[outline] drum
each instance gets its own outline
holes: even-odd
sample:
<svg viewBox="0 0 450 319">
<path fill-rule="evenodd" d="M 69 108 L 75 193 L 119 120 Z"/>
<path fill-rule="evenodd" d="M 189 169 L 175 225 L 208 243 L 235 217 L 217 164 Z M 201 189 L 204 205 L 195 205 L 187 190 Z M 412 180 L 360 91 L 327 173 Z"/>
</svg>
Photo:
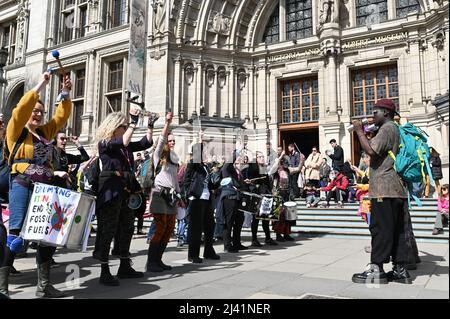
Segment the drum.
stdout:
<svg viewBox="0 0 450 319">
<path fill-rule="evenodd" d="M 246 192 L 240 192 L 240 199 L 238 209 L 240 211 L 249 213 L 254 214 L 258 214 L 260 205 L 261 205 L 262 196 L 257 194 Z"/>
<path fill-rule="evenodd" d="M 263 194 L 262 197 L 261 203 L 259 208 L 258 213 L 256 218 L 262 220 L 268 220 L 275 221 L 279 220 L 280 212 L 280 207 L 281 199 L 277 196 L 273 196 L 270 194 Z"/>
<path fill-rule="evenodd" d="M 40 183 L 35 183 L 24 224 L 21 231 L 21 237 L 26 240 L 35 241 L 52 246 L 64 247 L 72 249 L 86 250 L 88 238 L 90 233 L 90 225 L 92 217 L 95 212 L 95 205 L 96 197 L 83 193 L 79 193 L 68 189 Z"/>
<path fill-rule="evenodd" d="M 133 193 L 135 194 L 131 194 L 127 201 L 127 204 L 130 209 L 135 210 L 139 208 L 143 202 L 142 197 L 139 193 Z"/>
<path fill-rule="evenodd" d="M 284 218 L 288 221 L 295 221 L 297 218 L 297 204 L 296 202 L 288 201 L 283 204 L 284 207 L 285 205 L 285 212 L 286 218 Z"/>
</svg>

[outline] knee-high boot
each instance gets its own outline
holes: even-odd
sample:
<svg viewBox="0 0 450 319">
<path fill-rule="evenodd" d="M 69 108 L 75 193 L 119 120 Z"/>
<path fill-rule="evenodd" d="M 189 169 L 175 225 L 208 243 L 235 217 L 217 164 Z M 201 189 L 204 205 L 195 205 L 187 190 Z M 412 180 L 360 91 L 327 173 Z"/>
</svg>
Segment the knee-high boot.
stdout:
<svg viewBox="0 0 450 319">
<path fill-rule="evenodd" d="M 158 244 L 150 243 L 148 251 L 148 258 L 146 267 L 146 271 L 149 272 L 162 272 L 164 269 L 160 266 L 159 261 L 159 256 L 160 244 Z"/>
<path fill-rule="evenodd" d="M 161 243 L 159 246 L 158 256 L 158 260 L 159 266 L 165 270 L 172 270 L 172 267 L 163 263 L 162 260 L 162 256 L 168 244 L 167 241 L 165 244 Z"/>
<path fill-rule="evenodd" d="M 65 293 L 54 288 L 50 283 L 50 276 L 51 260 L 38 265 L 37 269 L 38 277 L 38 281 L 36 293 L 36 297 L 55 298 L 59 298 L 66 297 Z"/>
<path fill-rule="evenodd" d="M 9 295 L 8 286 L 9 280 L 10 268 L 11 267 L 8 266 L 0 268 L 0 294 L 2 294 L 6 296 L 7 298 Z"/>
</svg>

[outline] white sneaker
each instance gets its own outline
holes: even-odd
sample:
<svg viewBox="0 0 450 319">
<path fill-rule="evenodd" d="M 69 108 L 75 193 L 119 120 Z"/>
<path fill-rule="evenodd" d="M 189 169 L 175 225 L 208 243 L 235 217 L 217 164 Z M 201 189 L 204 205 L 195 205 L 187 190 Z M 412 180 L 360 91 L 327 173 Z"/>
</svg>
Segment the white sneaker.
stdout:
<svg viewBox="0 0 450 319">
<path fill-rule="evenodd" d="M 308 203 L 306 206 L 308 208 L 312 207 L 310 206 L 312 205 Z"/>
</svg>

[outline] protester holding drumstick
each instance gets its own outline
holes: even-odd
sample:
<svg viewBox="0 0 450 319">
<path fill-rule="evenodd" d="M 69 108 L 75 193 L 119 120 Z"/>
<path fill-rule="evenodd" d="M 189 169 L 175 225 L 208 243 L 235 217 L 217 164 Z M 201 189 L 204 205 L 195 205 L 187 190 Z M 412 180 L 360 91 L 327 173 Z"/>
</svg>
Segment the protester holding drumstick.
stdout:
<svg viewBox="0 0 450 319">
<path fill-rule="evenodd" d="M 134 230 L 134 214 L 127 204 L 130 195 L 140 188 L 133 172 L 134 163 L 133 152 L 142 151 L 151 147 L 153 143 L 152 138 L 153 126 L 158 116 L 149 116 L 147 134 L 139 142 L 130 142 L 138 123 L 140 111 L 136 109 L 130 109 L 130 122 L 125 114 L 118 112 L 110 113 L 98 128 L 94 146 L 97 150 L 102 166 L 99 181 L 96 212 L 99 226 L 99 238 L 96 242 L 96 249 L 99 253 L 101 268 L 100 283 L 109 286 L 119 286 L 119 280 L 111 275 L 108 262 L 111 243 L 118 228 L 120 233 L 119 238 L 120 267 L 117 274 L 120 279 L 143 277 L 143 273 L 135 271 L 131 266 L 131 262 L 129 250 Z"/>
<path fill-rule="evenodd" d="M 11 184 L 9 194 L 9 202 L 10 218 L 9 223 L 10 233 L 8 237 L 6 255 L 0 269 L 0 292 L 8 295 L 8 276 L 16 255 L 23 250 L 24 240 L 19 236 L 27 211 L 33 188 L 33 182 L 52 184 L 55 176 L 60 175 L 61 172 L 53 172 L 52 161 L 53 146 L 49 141 L 53 139 L 55 135 L 66 123 L 70 115 L 72 104 L 69 96 L 72 85 L 69 77 L 65 76 L 60 97 L 63 99 L 58 106 L 52 119 L 46 125 L 41 125 L 45 115 L 45 107 L 43 102 L 39 100 L 39 92 L 49 83 L 50 75 L 47 71 L 37 86 L 24 95 L 12 112 L 12 116 L 8 124 L 6 140 L 10 156 L 9 161 L 11 165 Z M 55 251 L 55 247 L 49 247 L 38 245 L 36 259 L 37 263 L 38 281 L 36 296 L 53 298 L 62 297 L 66 294 L 54 288 L 50 283 L 49 276 L 52 257 Z M 13 159 L 12 154 L 18 140 L 23 141 L 18 148 Z"/>
</svg>

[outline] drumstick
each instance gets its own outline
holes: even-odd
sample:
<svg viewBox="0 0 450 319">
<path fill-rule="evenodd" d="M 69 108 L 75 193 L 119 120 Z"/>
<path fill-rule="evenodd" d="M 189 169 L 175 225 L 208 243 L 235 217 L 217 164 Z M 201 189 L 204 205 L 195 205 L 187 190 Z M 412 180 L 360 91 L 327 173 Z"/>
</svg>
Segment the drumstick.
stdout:
<svg viewBox="0 0 450 319">
<path fill-rule="evenodd" d="M 265 176 L 262 177 L 250 179 L 248 180 L 251 182 L 262 179 L 265 179 L 267 177 Z"/>
<path fill-rule="evenodd" d="M 53 52 L 52 50 L 52 55 L 56 60 L 60 69 L 59 71 L 64 78 L 66 74 L 66 72 L 60 60 L 60 54 L 58 50 L 54 50 Z"/>
</svg>

